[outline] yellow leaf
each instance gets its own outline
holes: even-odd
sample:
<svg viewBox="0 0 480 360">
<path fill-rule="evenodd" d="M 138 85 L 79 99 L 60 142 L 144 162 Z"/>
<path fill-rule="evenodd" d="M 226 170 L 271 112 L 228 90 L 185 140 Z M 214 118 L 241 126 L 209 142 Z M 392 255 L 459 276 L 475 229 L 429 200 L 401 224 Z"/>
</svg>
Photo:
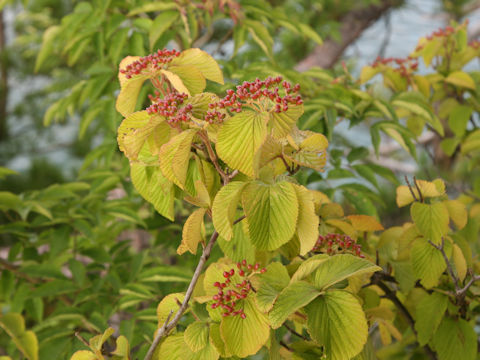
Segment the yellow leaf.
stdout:
<svg viewBox="0 0 480 360">
<path fill-rule="evenodd" d="M 217 151 L 220 158 L 232 169 L 237 169 L 247 175 L 253 177 L 257 167 L 255 163 L 256 153 L 264 142 L 267 134 L 265 119 L 262 115 L 252 111 L 247 111 L 238 114 L 226 121 L 219 130 L 217 141 Z"/>
<path fill-rule="evenodd" d="M 227 241 L 231 239 L 233 235 L 233 224 L 237 210 L 238 205 L 242 191 L 246 183 L 237 181 L 234 181 L 221 188 L 215 197 L 212 208 L 212 218 L 213 224 L 217 232 Z"/>
<path fill-rule="evenodd" d="M 174 88 L 180 93 L 184 93 L 190 96 L 191 94 L 185 85 L 180 77 L 176 74 L 167 70 L 161 70 L 161 72 L 167 79 Z"/>
<path fill-rule="evenodd" d="M 185 296 L 183 293 L 173 293 L 164 297 L 160 302 L 157 307 L 157 311 L 158 327 L 159 328 L 163 325 L 171 312 L 173 312 L 169 320 L 171 320 L 180 307 L 180 306 L 184 300 Z M 186 311 L 189 311 L 188 307 Z"/>
<path fill-rule="evenodd" d="M 177 75 L 181 80 L 183 84 L 188 90 L 191 95 L 196 95 L 202 93 L 206 86 L 206 82 L 205 78 L 200 71 L 196 67 L 189 65 L 185 65 L 183 66 L 171 66 L 167 69 L 173 73 Z"/>
<path fill-rule="evenodd" d="M 171 62 L 170 66 L 181 65 L 191 65 L 197 67 L 206 79 L 216 82 L 220 84 L 224 84 L 223 75 L 221 70 L 217 62 L 207 53 L 197 48 L 191 48 L 193 49 L 188 49 L 182 52 L 180 56 L 176 58 Z"/>
<path fill-rule="evenodd" d="M 351 237 L 352 239 L 356 239 L 356 231 L 354 227 L 350 224 L 342 220 L 334 219 L 329 219 L 325 220 L 326 223 L 335 227 L 339 229 L 347 235 Z"/>
<path fill-rule="evenodd" d="M 458 277 L 461 282 L 465 279 L 467 271 L 467 264 L 464 256 L 462 251 L 458 245 L 454 244 L 453 245 L 453 249 L 452 254 L 453 260 L 457 274 Z"/>
<path fill-rule="evenodd" d="M 76 352 L 75 352 L 70 359 L 71 360 L 97 360 L 97 358 L 95 354 L 93 352 L 85 350 L 81 350 Z"/>
<path fill-rule="evenodd" d="M 118 76 L 121 88 L 121 89 L 116 101 L 116 107 L 117 111 L 125 117 L 129 115 L 134 112 L 139 92 L 144 82 L 148 78 L 145 76 L 137 75 L 127 80 L 126 75 L 119 72 Z M 120 62 L 119 69 L 124 69 L 130 64 L 138 60 L 141 57 L 135 56 L 128 56 Z"/>
<path fill-rule="evenodd" d="M 366 215 L 349 215 L 351 216 L 347 216 L 347 217 L 350 221 L 355 229 L 362 232 L 369 231 L 377 231 L 385 229 L 383 227 L 374 217 Z"/>
<path fill-rule="evenodd" d="M 304 255 L 312 249 L 318 239 L 318 235 L 319 218 L 315 213 L 313 198 L 310 192 L 305 187 L 297 185 L 293 185 L 297 195 L 299 207 L 297 223 L 297 229 L 296 229 L 300 243 L 300 255 Z"/>
<path fill-rule="evenodd" d="M 203 238 L 201 232 L 203 224 L 203 219 L 206 212 L 206 208 L 199 208 L 192 213 L 185 222 L 182 233 L 182 241 L 180 247 L 176 250 L 179 255 L 183 254 L 187 250 L 195 255 L 197 250 L 198 244 L 203 241 Z"/>
<path fill-rule="evenodd" d="M 162 146 L 159 153 L 160 165 L 161 170 L 164 176 L 181 188 L 184 189 L 188 168 L 188 164 L 191 153 L 190 151 L 192 140 L 198 130 L 188 129 L 174 137 L 167 143 Z"/>
<path fill-rule="evenodd" d="M 360 84 L 362 84 L 366 82 L 376 75 L 379 71 L 379 68 L 374 68 L 370 66 L 364 66 L 361 71 L 360 78 Z"/>
<path fill-rule="evenodd" d="M 287 111 L 279 113 L 272 112 L 270 115 L 269 128 L 271 128 L 271 135 L 275 138 L 282 138 L 286 136 L 290 133 L 299 117 L 303 114 L 304 110 L 303 105 L 291 105 Z"/>
<path fill-rule="evenodd" d="M 446 205 L 450 218 L 459 230 L 463 228 L 467 223 L 468 219 L 468 215 L 467 210 L 464 204 L 458 200 L 448 200 L 443 202 Z"/>
<path fill-rule="evenodd" d="M 442 196 L 445 191 L 443 180 L 437 179 L 432 182 L 430 182 L 423 180 L 417 180 L 417 184 L 423 197 L 423 198 L 434 197 Z M 396 201 L 398 206 L 402 207 L 407 205 L 414 201 L 414 197 L 412 196 L 412 192 L 415 196 L 417 200 L 420 200 L 420 196 L 415 184 L 412 183 L 412 191 L 406 186 L 404 185 L 397 187 L 396 192 Z"/>
<path fill-rule="evenodd" d="M 474 81 L 470 75 L 462 71 L 456 71 L 449 74 L 445 81 L 449 83 L 457 86 L 464 87 L 474 90 L 475 90 L 476 86 Z"/>
</svg>

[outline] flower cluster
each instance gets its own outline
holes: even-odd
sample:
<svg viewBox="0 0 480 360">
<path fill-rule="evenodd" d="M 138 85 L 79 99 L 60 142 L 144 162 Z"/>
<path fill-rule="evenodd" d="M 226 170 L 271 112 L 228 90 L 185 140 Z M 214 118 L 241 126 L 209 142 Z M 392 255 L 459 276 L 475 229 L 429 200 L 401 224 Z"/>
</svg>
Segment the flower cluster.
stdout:
<svg viewBox="0 0 480 360">
<path fill-rule="evenodd" d="M 155 53 L 148 55 L 137 60 L 130 64 L 124 69 L 120 69 L 120 73 L 125 74 L 126 78 L 129 79 L 136 75 L 140 74 L 145 70 L 148 72 L 154 72 L 163 68 L 164 64 L 171 62 L 174 58 L 179 56 L 181 53 L 175 50 L 171 50 L 163 49 L 164 50 L 159 50 Z"/>
<path fill-rule="evenodd" d="M 362 258 L 365 256 L 361 254 L 361 246 L 348 236 L 344 234 L 329 233 L 328 235 L 322 236 L 320 235 L 315 245 L 312 249 L 312 252 L 319 252 L 326 253 L 330 255 L 341 253 L 350 253 Z"/>
<path fill-rule="evenodd" d="M 430 41 L 436 38 L 442 38 L 446 39 L 447 38 L 451 35 L 455 33 L 455 29 L 451 26 L 448 26 L 444 28 L 440 28 L 431 34 L 426 37 L 427 40 Z M 415 51 L 418 51 L 422 49 L 425 45 L 426 44 L 420 44 L 416 47 Z"/>
<path fill-rule="evenodd" d="M 188 95 L 184 93 L 172 92 L 174 93 L 169 93 L 163 98 L 160 97 L 160 94 L 157 90 L 155 93 L 156 96 L 149 95 L 149 99 L 154 103 L 146 109 L 147 113 L 151 115 L 158 114 L 165 117 L 167 122 L 170 124 L 175 124 L 181 121 L 185 122 L 189 121 L 192 111 L 193 107 L 190 103 L 183 107 L 178 107 L 183 104 Z"/>
<path fill-rule="evenodd" d="M 374 68 L 381 65 L 389 65 L 393 67 L 393 64 L 397 66 L 393 71 L 399 72 L 401 76 L 406 77 L 413 71 L 416 71 L 418 68 L 418 60 L 413 58 L 409 56 L 410 57 L 404 58 L 385 58 L 377 57 L 375 61 L 372 65 L 373 69 Z"/>
<path fill-rule="evenodd" d="M 246 81 L 236 87 L 236 90 L 227 90 L 227 95 L 218 102 L 209 104 L 209 108 L 213 111 L 208 111 L 205 120 L 212 124 L 215 120 L 222 122 L 225 117 L 225 113 L 217 109 L 223 109 L 227 110 L 231 113 L 242 112 L 242 107 L 246 104 L 265 102 L 264 100 L 268 100 L 267 111 L 273 111 L 277 113 L 285 112 L 289 109 L 289 105 L 300 105 L 304 102 L 299 94 L 300 87 L 299 83 L 293 86 L 287 81 L 283 81 L 281 76 L 273 78 L 269 77 L 264 80 L 257 79 L 251 82 Z"/>
<path fill-rule="evenodd" d="M 264 268 L 260 269 L 260 264 L 247 264 L 246 260 L 242 260 L 242 262 L 237 263 L 238 272 L 237 273 L 244 280 L 235 284 L 232 283 L 232 278 L 235 274 L 235 269 L 232 269 L 223 273 L 223 277 L 225 278 L 225 282 L 215 282 L 213 285 L 218 288 L 218 293 L 213 296 L 214 303 L 210 306 L 213 309 L 220 307 L 225 310 L 222 314 L 222 316 L 239 316 L 243 319 L 247 318 L 243 308 L 239 308 L 239 301 L 246 298 L 252 290 L 252 286 L 248 278 L 252 273 L 256 272 L 265 273 L 266 269 Z"/>
</svg>

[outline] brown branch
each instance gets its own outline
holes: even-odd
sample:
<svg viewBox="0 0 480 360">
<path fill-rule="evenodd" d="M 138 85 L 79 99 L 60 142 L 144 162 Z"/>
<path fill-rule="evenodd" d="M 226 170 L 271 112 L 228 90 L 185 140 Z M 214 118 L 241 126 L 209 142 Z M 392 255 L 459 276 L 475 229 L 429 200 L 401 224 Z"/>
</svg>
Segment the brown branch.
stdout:
<svg viewBox="0 0 480 360">
<path fill-rule="evenodd" d="M 442 236 L 441 243 L 442 244 L 438 245 L 434 244 L 431 240 L 428 240 L 429 244 L 431 245 L 441 252 L 447 267 L 447 271 L 449 274 L 454 283 L 455 289 L 457 293 L 460 289 L 460 282 L 458 278 L 455 274 L 453 270 L 453 268 L 444 250 L 444 239 Z"/>
<path fill-rule="evenodd" d="M 393 7 L 403 3 L 403 0 L 380 0 L 378 4 L 360 8 L 355 8 L 346 14 L 340 21 L 341 24 L 340 29 L 341 41 L 338 42 L 330 38 L 325 40 L 323 44 L 316 47 L 312 53 L 298 63 L 295 67 L 297 71 L 305 71 L 315 66 L 326 68 L 331 68 L 341 56 L 346 48 L 352 43 L 359 38 L 362 33 L 388 11 Z"/>
<path fill-rule="evenodd" d="M 405 174 L 405 180 L 407 184 L 408 188 L 409 189 L 411 194 L 415 201 L 419 201 L 418 200 L 409 181 L 407 176 Z"/>
<path fill-rule="evenodd" d="M 423 203 L 424 201 L 423 195 L 418 184 L 416 177 L 414 175 L 413 180 L 414 180 L 414 184 L 418 192 L 420 198 L 420 202 Z"/>
<path fill-rule="evenodd" d="M 310 341 L 311 340 L 307 337 L 299 333 L 293 329 L 285 323 L 283 325 L 289 332 L 306 341 Z"/>
<path fill-rule="evenodd" d="M 379 273 L 375 273 L 372 277 L 372 283 L 376 285 L 382 289 L 385 293 L 385 297 L 392 301 L 392 302 L 403 316 L 411 328 L 417 338 L 417 333 L 415 327 L 415 322 L 412 316 L 408 310 L 398 298 L 395 291 L 393 290 L 381 280 L 383 274 Z M 428 357 L 433 360 L 437 360 L 437 355 L 427 343 L 423 348 Z"/>
<path fill-rule="evenodd" d="M 188 304 L 192 295 L 197 282 L 202 272 L 204 266 L 210 255 L 212 249 L 219 235 L 217 231 L 214 231 L 208 243 L 204 249 L 191 281 L 186 292 L 184 300 L 174 317 L 170 322 L 166 321 L 156 334 L 152 343 L 144 359 L 145 360 L 151 360 L 155 350 L 163 337 L 168 335 L 171 330 L 176 327 L 182 316 L 188 307 Z M 246 218 L 243 216 L 234 221 L 235 224 Z"/>
<path fill-rule="evenodd" d="M 208 138 L 208 135 L 204 132 L 200 132 L 198 133 L 207 150 L 209 158 L 222 178 L 223 182 L 223 186 L 224 185 L 228 184 L 229 180 L 230 180 L 229 177 L 220 166 L 218 162 L 218 159 L 212 147 Z"/>
<path fill-rule="evenodd" d="M 459 297 L 464 297 L 469 288 L 473 285 L 474 282 L 479 281 L 480 281 L 480 275 L 474 275 L 470 280 L 465 286 L 465 287 L 456 291 L 456 295 Z"/>
</svg>

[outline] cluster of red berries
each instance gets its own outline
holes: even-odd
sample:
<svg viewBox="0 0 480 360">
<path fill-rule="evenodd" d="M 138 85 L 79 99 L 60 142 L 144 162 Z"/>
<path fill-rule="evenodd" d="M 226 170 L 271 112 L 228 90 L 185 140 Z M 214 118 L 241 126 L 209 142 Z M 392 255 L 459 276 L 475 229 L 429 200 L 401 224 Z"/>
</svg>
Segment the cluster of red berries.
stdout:
<svg viewBox="0 0 480 360">
<path fill-rule="evenodd" d="M 326 253 L 330 255 L 341 253 L 350 253 L 362 258 L 365 256 L 361 252 L 361 246 L 348 236 L 344 234 L 330 233 L 324 236 L 320 235 L 315 245 L 312 249 L 312 252 L 319 252 Z"/>
<path fill-rule="evenodd" d="M 236 87 L 236 90 L 227 90 L 227 95 L 219 101 L 214 103 L 209 104 L 209 108 L 213 111 L 208 111 L 205 120 L 210 123 L 217 121 L 222 122 L 225 117 L 225 113 L 217 110 L 222 109 L 228 110 L 230 113 L 241 112 L 244 105 L 252 101 L 259 101 L 268 99 L 275 104 L 269 110 L 279 113 L 287 111 L 290 105 L 300 105 L 304 102 L 299 94 L 300 87 L 299 83 L 293 86 L 287 81 L 282 81 L 282 77 L 279 76 L 274 78 L 269 77 L 264 80 L 257 79 L 251 82 L 246 81 Z M 279 88 L 280 83 L 282 89 Z"/>
<path fill-rule="evenodd" d="M 480 47 L 480 41 L 476 40 L 471 40 L 473 41 L 470 41 L 468 45 L 471 47 L 475 49 L 479 49 Z"/>
<path fill-rule="evenodd" d="M 141 58 L 130 64 L 124 69 L 120 69 L 120 73 L 125 74 L 126 78 L 129 79 L 134 76 L 142 73 L 146 68 L 149 72 L 162 69 L 164 64 L 171 62 L 174 58 L 179 56 L 181 53 L 175 50 L 170 50 L 164 49 L 158 51 L 154 53 Z"/>
<path fill-rule="evenodd" d="M 158 114 L 165 117 L 167 122 L 170 124 L 175 124 L 181 121 L 185 122 L 189 121 L 192 111 L 193 107 L 190 103 L 183 107 L 178 107 L 183 104 L 188 95 L 184 93 L 173 92 L 168 94 L 163 98 L 160 97 L 160 93 L 158 91 L 154 91 L 156 96 L 149 95 L 149 99 L 154 103 L 146 109 L 146 110 L 149 115 Z"/>
<path fill-rule="evenodd" d="M 451 35 L 455 32 L 455 29 L 451 26 L 446 26 L 448 27 L 438 29 L 431 34 L 426 37 L 426 38 L 429 42 L 435 38 L 445 38 Z M 418 51 L 422 49 L 425 45 L 426 44 L 422 44 L 417 46 L 416 51 Z"/>
<path fill-rule="evenodd" d="M 375 61 L 372 65 L 374 68 L 380 65 L 387 65 L 391 64 L 392 65 L 396 64 L 398 68 L 394 68 L 394 71 L 399 72 L 402 77 L 407 77 L 411 71 L 414 71 L 418 69 L 418 60 L 413 58 L 409 56 L 410 57 L 404 58 L 385 58 L 377 57 Z"/>
<path fill-rule="evenodd" d="M 213 285 L 218 288 L 218 293 L 211 298 L 215 301 L 210 307 L 213 309 L 220 307 L 225 311 L 221 315 L 225 317 L 230 316 L 239 316 L 243 319 L 247 318 L 242 307 L 237 309 L 240 300 L 245 299 L 252 290 L 252 286 L 248 278 L 252 273 L 256 272 L 265 273 L 266 269 L 264 268 L 260 269 L 260 264 L 247 264 L 246 260 L 237 263 L 238 272 L 237 273 L 239 276 L 245 278 L 240 282 L 234 285 L 232 282 L 232 278 L 235 274 L 235 269 L 232 269 L 223 273 L 223 277 L 225 278 L 225 282 L 215 282 Z"/>
</svg>

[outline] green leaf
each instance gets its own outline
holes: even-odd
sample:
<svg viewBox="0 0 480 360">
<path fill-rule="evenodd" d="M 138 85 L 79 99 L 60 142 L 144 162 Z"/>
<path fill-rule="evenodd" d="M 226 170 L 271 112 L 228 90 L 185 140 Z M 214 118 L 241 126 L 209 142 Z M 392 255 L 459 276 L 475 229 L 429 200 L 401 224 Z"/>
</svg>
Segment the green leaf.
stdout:
<svg viewBox="0 0 480 360">
<path fill-rule="evenodd" d="M 247 19 L 244 22 L 249 32 L 253 39 L 260 47 L 269 58 L 273 60 L 273 46 L 274 42 L 266 27 L 260 22 Z"/>
<path fill-rule="evenodd" d="M 25 323 L 24 319 L 20 314 L 14 313 L 8 313 L 4 315 L 0 315 L 0 327 L 9 335 L 13 342 L 16 346 L 23 354 L 28 360 L 38 360 L 38 341 L 36 336 L 34 332 L 29 330 L 25 332 Z"/>
<path fill-rule="evenodd" d="M 361 306 L 356 298 L 351 294 L 345 291 L 331 291 L 320 297 L 307 306 L 306 311 L 308 319 L 307 326 L 309 332 L 313 339 L 319 344 L 325 346 L 326 360 L 343 360 L 350 359 L 361 352 L 367 340 L 368 332 L 368 327 L 366 318 Z"/>
<path fill-rule="evenodd" d="M 415 328 L 417 332 L 417 340 L 421 346 L 427 344 L 435 333 L 442 319 L 447 308 L 448 299 L 449 298 L 442 294 L 434 292 L 434 293 L 425 295 L 418 304 L 416 309 Z"/>
<path fill-rule="evenodd" d="M 480 149 L 480 129 L 477 129 L 470 133 L 464 141 L 462 142 L 461 147 L 461 153 L 464 154 L 468 154 L 472 152 L 479 151 Z"/>
<path fill-rule="evenodd" d="M 161 360 L 165 359 L 172 360 L 183 360 L 187 359 L 192 360 L 217 360 L 219 355 L 217 350 L 210 342 L 204 347 L 196 353 L 192 352 L 188 345 L 185 342 L 184 333 L 179 333 L 177 334 L 168 336 L 155 352 L 152 359 L 157 360 Z"/>
<path fill-rule="evenodd" d="M 208 323 L 204 322 L 196 321 L 187 327 L 184 333 L 184 338 L 185 342 L 193 352 L 197 352 L 202 349 L 208 344 L 209 336 L 209 327 Z"/>
<path fill-rule="evenodd" d="M 288 182 L 281 182 L 271 185 L 256 181 L 247 185 L 242 193 L 242 202 L 248 225 L 248 230 L 252 243 L 257 249 L 264 250 L 275 250 L 290 240 L 295 232 L 298 215 L 298 202 L 295 190 L 292 184 Z"/>
<path fill-rule="evenodd" d="M 443 202 L 439 202 L 431 204 L 427 204 L 418 202 L 412 204 L 410 211 L 412 219 L 417 227 L 424 236 L 426 240 L 430 240 L 436 244 L 440 243 L 442 237 L 447 234 L 449 227 L 448 228 L 449 220 L 449 215 L 447 207 Z"/>
<path fill-rule="evenodd" d="M 253 177 L 256 171 L 256 165 L 254 164 L 255 154 L 265 140 L 267 134 L 266 121 L 262 115 L 252 111 L 245 111 L 234 116 L 225 122 L 222 126 L 218 134 L 217 145 L 216 149 L 220 158 L 232 169 L 237 169 L 247 175 Z"/>
<path fill-rule="evenodd" d="M 0 165 L 0 179 L 3 179 L 10 175 L 19 175 L 19 173 L 15 171 L 5 167 L 1 167 Z"/>
<path fill-rule="evenodd" d="M 273 306 L 273 307 L 269 314 L 270 325 L 275 329 L 280 327 L 291 314 L 308 304 L 317 297 L 322 294 L 315 286 L 305 281 L 295 281 L 297 282 L 292 282 L 285 288 L 281 291 Z"/>
<path fill-rule="evenodd" d="M 51 26 L 44 31 L 42 39 L 42 43 L 40 51 L 38 53 L 35 63 L 35 67 L 34 72 L 38 72 L 47 59 L 51 56 L 53 51 L 54 45 L 53 43 L 57 36 L 61 31 L 62 27 L 55 25 Z"/>
<path fill-rule="evenodd" d="M 220 84 L 224 84 L 223 74 L 217 62 L 206 52 L 197 48 L 192 48 L 186 50 L 182 52 L 180 56 L 174 59 L 170 64 L 170 66 L 178 66 L 191 65 L 197 68 L 202 74 L 206 79 L 216 82 Z"/>
<path fill-rule="evenodd" d="M 169 29 L 172 25 L 177 19 L 180 14 L 176 11 L 164 11 L 159 14 L 155 19 L 152 24 L 150 28 L 149 35 L 149 45 L 151 52 L 154 48 L 154 46 L 157 41 L 167 29 Z"/>
<path fill-rule="evenodd" d="M 246 222 L 242 221 L 242 222 L 235 224 L 233 228 L 233 237 L 228 241 L 224 239 L 220 236 L 218 240 L 219 245 L 225 255 L 233 261 L 237 262 L 241 261 L 245 259 L 249 263 L 255 263 L 255 255 L 256 249 L 252 244 L 250 239 L 248 235 L 248 231 Z"/>
<path fill-rule="evenodd" d="M 108 49 L 109 56 L 113 63 L 116 65 L 125 47 L 130 29 L 129 27 L 124 27 L 126 28 L 121 28 L 116 31 L 110 42 Z M 87 44 L 89 42 L 87 38 Z"/>
<path fill-rule="evenodd" d="M 465 204 L 458 200 L 447 200 L 443 202 L 445 204 L 449 214 L 449 217 L 459 230 L 464 228 L 468 221 L 468 213 Z"/>
<path fill-rule="evenodd" d="M 184 189 L 185 183 L 187 177 L 188 165 L 191 153 L 190 151 L 192 142 L 197 130 L 192 129 L 188 129 L 170 139 L 170 141 L 162 146 L 159 153 L 160 163 L 160 168 L 164 176 L 181 188 Z"/>
<path fill-rule="evenodd" d="M 184 93 L 190 96 L 191 94 L 189 90 L 185 85 L 180 77 L 176 74 L 170 71 L 162 69 L 161 74 L 165 76 L 168 81 L 172 85 L 174 89 L 180 93 Z"/>
<path fill-rule="evenodd" d="M 198 244 L 204 240 L 202 234 L 203 221 L 207 208 L 200 208 L 191 213 L 191 214 L 187 219 L 184 225 L 182 233 L 182 240 L 181 244 L 177 250 L 178 255 L 182 255 L 185 251 L 189 251 L 195 255 L 197 250 Z"/>
<path fill-rule="evenodd" d="M 323 41 L 319 34 L 311 27 L 307 24 L 305 23 L 299 23 L 298 25 L 300 29 L 301 33 L 302 33 L 307 37 L 314 41 L 315 42 L 319 45 L 323 45 Z"/>
<path fill-rule="evenodd" d="M 380 267 L 369 261 L 349 254 L 339 254 L 329 258 L 325 261 L 321 262 L 313 274 L 313 284 L 319 289 L 325 289 L 339 282 L 352 276 L 358 276 L 358 275 L 371 273 L 382 270 Z"/>
<path fill-rule="evenodd" d="M 433 341 L 439 360 L 455 360 L 459 359 L 466 360 L 472 360 L 476 359 L 477 351 L 477 335 L 471 325 L 466 321 L 462 319 L 453 319 L 445 317 L 439 327 L 434 336 Z"/>
<path fill-rule="evenodd" d="M 158 166 L 147 166 L 140 164 L 133 163 L 131 166 L 130 176 L 133 184 L 142 197 L 153 205 L 156 210 L 163 216 L 172 221 L 174 220 L 174 186 L 169 180 L 164 177 Z"/>
<path fill-rule="evenodd" d="M 143 13 L 153 12 L 160 11 L 169 10 L 177 8 L 177 4 L 173 2 L 163 1 L 161 2 L 151 2 L 134 8 L 128 12 L 127 16 L 132 16 Z"/>
<path fill-rule="evenodd" d="M 245 182 L 233 181 L 222 187 L 215 197 L 212 208 L 212 218 L 213 224 L 217 232 L 226 240 L 230 240 L 233 235 L 233 224 L 237 211 L 238 204 L 240 200 L 241 194 L 246 184 Z"/>
<path fill-rule="evenodd" d="M 191 65 L 184 65 L 180 66 L 170 66 L 169 70 L 180 78 L 184 86 L 188 89 L 188 93 L 192 95 L 201 95 L 206 86 L 206 81 L 204 75 L 195 66 Z"/>
<path fill-rule="evenodd" d="M 448 119 L 448 123 L 450 127 L 454 133 L 457 137 L 463 137 L 466 131 L 467 124 L 473 111 L 472 107 L 464 105 L 457 105 L 450 111 Z"/>
<path fill-rule="evenodd" d="M 260 348 L 267 342 L 270 334 L 270 330 L 267 318 L 263 313 L 259 312 L 253 300 L 247 297 L 243 302 L 243 310 L 247 318 L 243 319 L 239 316 L 232 316 L 224 317 L 221 322 L 220 327 L 221 336 L 229 353 L 242 358 L 257 353 Z"/>
<path fill-rule="evenodd" d="M 421 280 L 422 285 L 428 288 L 432 288 L 438 284 L 439 279 L 446 267 L 445 261 L 440 251 L 424 240 L 419 238 L 414 244 L 411 250 L 411 260 L 415 276 Z M 449 241 L 445 241 L 444 249 L 448 256 L 450 256 L 452 248 Z"/>
<path fill-rule="evenodd" d="M 258 287 L 255 299 L 259 310 L 263 312 L 269 312 L 278 295 L 289 283 L 290 278 L 285 266 L 278 262 L 271 262 L 266 268 L 266 272 L 257 276 L 261 284 Z"/>
<path fill-rule="evenodd" d="M 318 239 L 318 235 L 319 217 L 316 215 L 313 197 L 312 193 L 309 190 L 302 186 L 294 185 L 298 201 L 298 215 L 296 232 L 300 241 L 300 255 L 304 255 L 312 249 Z"/>
<path fill-rule="evenodd" d="M 456 71 L 449 74 L 445 81 L 456 86 L 469 88 L 470 89 L 475 90 L 476 86 L 474 81 L 470 75 L 462 71 Z"/>
</svg>

